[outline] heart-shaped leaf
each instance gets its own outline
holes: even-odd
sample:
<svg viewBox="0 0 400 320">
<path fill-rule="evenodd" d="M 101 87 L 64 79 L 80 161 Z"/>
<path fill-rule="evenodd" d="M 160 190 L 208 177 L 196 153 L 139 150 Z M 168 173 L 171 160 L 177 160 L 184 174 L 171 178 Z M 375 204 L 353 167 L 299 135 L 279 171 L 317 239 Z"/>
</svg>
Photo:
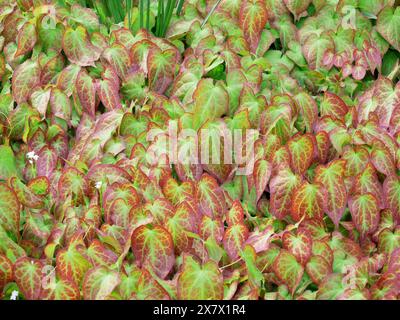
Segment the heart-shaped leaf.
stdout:
<svg viewBox="0 0 400 320">
<path fill-rule="evenodd" d="M 135 230 L 132 235 L 132 249 L 138 262 L 143 265 L 152 269 L 160 278 L 165 278 L 171 270 L 174 264 L 174 243 L 171 234 L 163 227 L 155 225 L 142 225 Z"/>
<path fill-rule="evenodd" d="M 19 65 L 15 70 L 12 79 L 12 91 L 14 99 L 18 104 L 27 101 L 31 94 L 33 89 L 40 84 L 40 67 L 37 61 L 31 60 L 26 60 L 23 64 Z"/>
<path fill-rule="evenodd" d="M 225 202 L 225 198 L 223 193 L 217 182 L 214 178 L 207 174 L 203 174 L 200 180 L 198 181 L 196 189 L 196 198 L 198 199 L 200 208 L 202 213 L 215 218 L 221 216 L 225 211 L 226 206 Z"/>
<path fill-rule="evenodd" d="M 334 223 L 335 223 L 337 226 L 343 214 L 347 201 L 347 193 L 345 185 L 343 179 L 344 172 L 345 162 L 344 160 L 336 160 L 325 166 L 318 166 L 316 170 L 315 181 L 321 184 L 326 188 L 328 197 L 324 203 L 325 210 Z"/>
<path fill-rule="evenodd" d="M 292 138 L 288 143 L 288 147 L 290 155 L 291 164 L 294 172 L 300 175 L 304 174 L 310 165 L 314 157 L 314 151 L 315 153 L 314 144 L 314 140 L 312 135 L 306 134 L 307 135 L 297 136 Z"/>
<path fill-rule="evenodd" d="M 385 200 L 387 205 L 394 213 L 398 218 L 400 215 L 400 179 L 397 177 L 393 175 L 394 176 L 388 176 L 385 181 L 383 185 L 383 189 Z"/>
<path fill-rule="evenodd" d="M 29 22 L 26 22 L 18 32 L 17 40 L 18 46 L 14 56 L 15 58 L 21 56 L 22 56 L 31 51 L 34 47 L 36 43 L 37 39 L 37 35 L 35 25 Z"/>
<path fill-rule="evenodd" d="M 380 218 L 379 212 L 380 212 L 377 199 L 374 195 L 370 193 L 359 195 L 354 197 L 349 200 L 349 208 L 352 216 L 352 220 L 355 226 L 360 233 L 364 236 L 370 234 L 374 232 L 378 226 Z"/>
<path fill-rule="evenodd" d="M 42 271 L 43 264 L 39 261 L 28 257 L 24 257 L 19 259 L 15 262 L 13 271 L 15 280 L 19 288 L 23 294 L 26 299 L 31 300 L 38 300 L 40 297 L 42 289 L 42 280 L 43 276 Z"/>
<path fill-rule="evenodd" d="M 206 299 L 211 300 L 221 300 L 223 297 L 223 278 L 216 263 L 212 261 L 209 261 L 202 265 L 196 261 L 193 257 L 185 255 L 181 273 L 179 276 L 177 285 L 178 295 L 178 299 L 185 300 L 202 300 Z"/>
<path fill-rule="evenodd" d="M 386 7 L 379 13 L 377 21 L 377 30 L 383 37 L 387 41 L 396 49 L 400 52 L 400 35 L 398 31 L 400 28 L 400 7 L 395 8 Z"/>
<path fill-rule="evenodd" d="M 78 286 L 72 281 L 65 279 L 54 279 L 49 280 L 51 281 L 44 289 L 42 293 L 41 299 L 46 300 L 80 300 L 80 292 Z"/>
<path fill-rule="evenodd" d="M 118 272 L 110 270 L 104 267 L 98 267 L 93 269 L 86 273 L 83 283 L 82 289 L 85 300 L 104 300 L 108 298 L 115 288 L 119 285 L 120 281 L 120 276 Z"/>
<path fill-rule="evenodd" d="M 76 29 L 69 27 L 65 30 L 63 37 L 63 49 L 68 58 L 71 62 L 76 64 L 80 66 L 90 66 L 94 65 L 94 62 L 98 60 L 100 56 L 100 54 L 92 44 L 90 41 L 89 36 L 86 29 L 79 25 Z"/>
<path fill-rule="evenodd" d="M 19 233 L 20 209 L 20 205 L 16 195 L 13 190 L 11 190 L 5 183 L 0 183 L 0 221 L 1 225 L 5 230 L 10 232 L 17 236 Z"/>
<path fill-rule="evenodd" d="M 294 234 L 291 232 L 285 232 L 282 237 L 283 247 L 293 254 L 296 258 L 303 266 L 307 263 L 311 256 L 312 244 L 312 240 L 310 235 L 305 231 L 301 230 Z"/>
<path fill-rule="evenodd" d="M 273 270 L 276 275 L 281 281 L 287 285 L 291 293 L 293 294 L 300 282 L 304 272 L 304 269 L 301 264 L 297 261 L 295 256 L 289 252 L 285 250 L 281 250 L 273 265 Z"/>
<path fill-rule="evenodd" d="M 235 260 L 239 255 L 242 249 L 244 243 L 247 239 L 249 235 L 249 231 L 247 227 L 243 223 L 239 223 L 228 227 L 225 232 L 223 240 L 224 247 L 229 256 L 231 260 Z"/>
<path fill-rule="evenodd" d="M 193 115 L 193 124 L 195 129 L 197 129 L 208 120 L 213 120 L 219 117 L 228 112 L 228 107 L 229 99 L 228 94 L 224 88 L 219 84 L 214 85 L 212 79 L 206 78 L 208 79 L 202 79 L 198 84 L 196 89 L 193 94 L 194 106 Z"/>
<path fill-rule="evenodd" d="M 290 210 L 292 203 L 292 195 L 301 182 L 301 178 L 297 175 L 287 168 L 283 168 L 277 172 L 275 176 L 273 176 L 270 183 L 271 205 L 271 211 L 279 220 L 290 214 Z"/>
<path fill-rule="evenodd" d="M 3 292 L 4 287 L 10 282 L 12 281 L 13 277 L 13 266 L 11 261 L 5 256 L 1 254 L 0 255 L 0 292 Z"/>
<path fill-rule="evenodd" d="M 268 19 L 268 12 L 266 8 L 265 4 L 263 0 L 249 0 L 241 3 L 239 14 L 239 22 L 240 26 L 243 31 L 245 38 L 249 45 L 252 52 L 255 53 L 259 43 L 262 31 L 266 24 Z"/>
<path fill-rule="evenodd" d="M 327 196 L 326 190 L 322 184 L 317 183 L 315 184 L 311 184 L 305 181 L 295 190 L 293 195 L 291 207 L 291 213 L 292 217 L 295 221 L 299 221 L 303 219 L 316 219 L 322 221 L 324 213 L 324 209 L 323 205 L 326 200 Z"/>
<path fill-rule="evenodd" d="M 175 50 L 169 49 L 163 51 L 155 47 L 150 49 L 147 59 L 148 76 L 149 80 L 150 88 L 156 92 L 162 94 L 169 87 L 172 82 L 174 78 L 176 63 L 176 54 Z"/>
</svg>

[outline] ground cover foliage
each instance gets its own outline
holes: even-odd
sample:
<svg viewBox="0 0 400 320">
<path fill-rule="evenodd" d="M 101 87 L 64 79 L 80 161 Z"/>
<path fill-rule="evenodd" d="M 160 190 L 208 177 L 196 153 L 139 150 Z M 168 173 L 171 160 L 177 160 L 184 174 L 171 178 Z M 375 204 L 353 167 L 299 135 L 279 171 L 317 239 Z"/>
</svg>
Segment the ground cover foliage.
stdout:
<svg viewBox="0 0 400 320">
<path fill-rule="evenodd" d="M 259 0 L 185 1 L 178 16 L 174 10 L 167 25 L 159 19 L 159 1 L 151 1 L 148 14 L 141 14 L 136 1 L 128 1 L 132 9 L 119 21 L 103 17 L 99 7 L 84 1 L 0 0 L 0 296 L 4 299 L 312 299 L 398 299 L 400 295 L 400 89 L 399 78 L 400 8 L 394 0 Z M 239 164 L 188 164 L 151 161 L 150 149 L 167 156 L 160 142 L 173 122 L 180 132 L 185 129 L 227 131 L 256 129 L 250 175 L 238 174 Z M 178 140 L 178 149 L 193 146 L 193 139 Z M 150 142 L 147 135 L 151 130 L 160 133 Z"/>
</svg>

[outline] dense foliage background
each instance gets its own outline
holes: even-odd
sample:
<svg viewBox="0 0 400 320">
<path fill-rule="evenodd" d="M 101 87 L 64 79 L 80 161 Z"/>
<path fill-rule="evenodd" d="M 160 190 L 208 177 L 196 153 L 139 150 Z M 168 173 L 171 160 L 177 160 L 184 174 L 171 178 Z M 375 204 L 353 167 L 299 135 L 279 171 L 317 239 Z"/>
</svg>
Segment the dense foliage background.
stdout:
<svg viewBox="0 0 400 320">
<path fill-rule="evenodd" d="M 394 0 L 228 0 L 148 1 L 119 1 L 110 1 L 0 0 L 0 298 L 25 299 L 398 299 L 400 295 L 400 70 L 400 9 Z M 154 163 L 148 159 L 149 148 L 158 148 L 158 139 L 149 142 L 146 136 L 151 129 L 158 129 L 160 136 L 168 135 L 167 126 L 174 122 L 179 129 L 258 130 L 252 174 L 237 175 L 238 164 L 176 164 Z M 180 139 L 178 149 L 193 145 L 192 139 Z"/>
</svg>

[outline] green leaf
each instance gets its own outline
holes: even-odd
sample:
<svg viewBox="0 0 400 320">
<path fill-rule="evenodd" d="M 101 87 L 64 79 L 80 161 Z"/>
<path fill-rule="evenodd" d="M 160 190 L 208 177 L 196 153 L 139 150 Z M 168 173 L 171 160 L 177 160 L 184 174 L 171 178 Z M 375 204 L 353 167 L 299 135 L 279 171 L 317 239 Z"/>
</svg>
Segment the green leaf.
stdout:
<svg viewBox="0 0 400 320">
<path fill-rule="evenodd" d="M 258 287 L 262 286 L 265 280 L 263 275 L 262 273 L 258 268 L 256 262 L 257 255 L 255 250 L 252 246 L 248 245 L 246 245 L 241 253 L 241 256 L 245 262 L 248 274 L 249 280 L 252 284 Z"/>
<path fill-rule="evenodd" d="M 209 216 L 214 218 L 219 217 L 224 214 L 226 206 L 225 203 L 225 197 L 223 193 L 216 180 L 211 176 L 207 174 L 203 174 L 200 180 L 198 181 L 196 191 L 196 196 L 199 202 L 199 206 L 202 213 Z"/>
<path fill-rule="evenodd" d="M 308 63 L 310 68 L 314 70 L 320 69 L 324 67 L 323 62 L 323 58 L 325 53 L 329 50 L 334 50 L 334 43 L 332 38 L 328 33 L 324 33 L 320 36 L 316 35 L 317 34 L 312 34 L 307 38 L 303 47 L 303 52 L 304 56 Z"/>
<path fill-rule="evenodd" d="M 276 275 L 282 282 L 286 284 L 293 295 L 296 289 L 300 282 L 304 272 L 304 269 L 301 264 L 297 261 L 295 256 L 285 250 L 281 250 L 273 265 L 273 270 Z"/>
<path fill-rule="evenodd" d="M 178 299 L 185 300 L 221 300 L 223 297 L 223 277 L 217 265 L 214 261 L 209 261 L 202 265 L 196 261 L 193 257 L 186 255 L 184 259 L 181 273 L 178 278 L 177 288 L 178 292 Z"/>
<path fill-rule="evenodd" d="M 395 215 L 395 216 L 400 217 L 400 178 L 394 175 L 390 176 L 388 176 L 384 182 L 383 187 L 384 196 L 387 206 L 392 210 Z"/>
<path fill-rule="evenodd" d="M 14 176 L 19 176 L 16 165 L 16 160 L 13 151 L 10 146 L 2 145 L 0 147 L 0 161 L 1 165 L 0 170 L 0 180 L 6 180 L 11 177 Z"/>
<path fill-rule="evenodd" d="M 300 110 L 300 112 L 306 131 L 310 133 L 313 132 L 314 125 L 318 118 L 318 107 L 315 101 L 308 93 L 303 91 L 294 96 L 294 99 L 298 106 Z"/>
<path fill-rule="evenodd" d="M 74 21 L 82 25 L 90 32 L 96 31 L 99 27 L 99 20 L 95 12 L 91 9 L 82 7 L 81 5 L 77 4 L 73 4 L 71 8 L 71 14 L 69 18 Z"/>
<path fill-rule="evenodd" d="M 342 274 L 334 273 L 325 278 L 320 285 L 318 290 L 317 297 L 318 300 L 334 300 L 344 293 L 345 289 L 344 283 Z"/>
<path fill-rule="evenodd" d="M 80 300 L 80 291 L 78 287 L 74 282 L 67 279 L 59 279 L 54 278 L 47 286 L 42 289 L 44 289 L 42 293 L 41 299 L 46 300 Z"/>
<path fill-rule="evenodd" d="M 195 129 L 200 128 L 205 122 L 209 120 L 213 120 L 220 117 L 228 112 L 228 107 L 229 99 L 228 94 L 224 88 L 219 83 L 214 85 L 212 79 L 202 79 L 198 84 L 196 89 L 193 94 L 194 103 L 193 118 L 193 124 Z"/>
<path fill-rule="evenodd" d="M 249 231 L 247 227 L 242 223 L 232 225 L 227 228 L 224 235 L 223 241 L 224 247 L 229 256 L 231 260 L 235 260 L 239 255 L 241 251 L 243 246 L 249 235 Z"/>
<path fill-rule="evenodd" d="M 18 239 L 19 233 L 20 209 L 20 205 L 16 195 L 13 190 L 12 190 L 4 183 L 0 183 L 0 223 L 3 228 L 7 231 L 13 233 Z"/>
<path fill-rule="evenodd" d="M 92 269 L 86 273 L 83 283 L 82 289 L 85 300 L 104 300 L 108 298 L 121 281 L 119 273 L 115 271 L 110 270 L 104 267 L 99 267 Z"/>
<path fill-rule="evenodd" d="M 306 11 L 311 2 L 311 0 L 284 0 L 284 2 L 286 6 L 289 10 L 295 17 L 297 19 L 298 16 L 305 11 Z"/>
<path fill-rule="evenodd" d="M 102 54 L 108 63 L 114 68 L 118 75 L 121 79 L 125 78 L 131 65 L 129 53 L 127 49 L 123 45 L 115 43 L 110 47 L 105 50 Z"/>
<path fill-rule="evenodd" d="M 379 252 L 390 254 L 395 250 L 400 247 L 400 229 L 398 228 L 394 231 L 389 230 L 391 229 L 385 228 L 379 233 L 378 240 L 378 246 Z"/>
<path fill-rule="evenodd" d="M 378 16 L 377 23 L 377 29 L 380 34 L 396 49 L 400 52 L 400 7 L 392 8 L 388 6 L 383 9 Z"/>
</svg>

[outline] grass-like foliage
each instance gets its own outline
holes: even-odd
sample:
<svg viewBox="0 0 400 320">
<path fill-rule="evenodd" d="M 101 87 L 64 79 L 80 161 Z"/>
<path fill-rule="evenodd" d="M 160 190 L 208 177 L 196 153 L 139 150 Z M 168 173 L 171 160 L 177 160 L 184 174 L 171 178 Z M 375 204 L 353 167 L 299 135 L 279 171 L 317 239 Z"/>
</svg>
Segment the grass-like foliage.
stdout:
<svg viewBox="0 0 400 320">
<path fill-rule="evenodd" d="M 67 0 L 0 0 L 0 299 L 266 299 L 400 299 L 400 9 L 393 0 L 239 0 L 135 1 Z"/>
<path fill-rule="evenodd" d="M 145 0 L 140 0 L 136 1 L 132 0 L 58 0 L 61 5 L 66 6 L 77 3 L 84 7 L 93 8 L 99 16 L 102 23 L 106 25 L 112 23 L 117 24 L 127 19 L 127 24 L 130 29 L 133 24 L 133 10 L 138 9 L 139 28 L 144 28 L 150 31 L 153 29 L 154 33 L 157 37 L 165 37 L 165 35 L 174 13 L 178 16 L 180 15 L 184 2 L 184 0 L 159 0 L 155 1 Z M 153 13 L 153 10 L 155 13 L 155 26 L 151 25 L 150 18 Z M 156 11 L 152 9 L 156 7 Z M 157 6 L 154 5 L 156 2 Z"/>
</svg>

